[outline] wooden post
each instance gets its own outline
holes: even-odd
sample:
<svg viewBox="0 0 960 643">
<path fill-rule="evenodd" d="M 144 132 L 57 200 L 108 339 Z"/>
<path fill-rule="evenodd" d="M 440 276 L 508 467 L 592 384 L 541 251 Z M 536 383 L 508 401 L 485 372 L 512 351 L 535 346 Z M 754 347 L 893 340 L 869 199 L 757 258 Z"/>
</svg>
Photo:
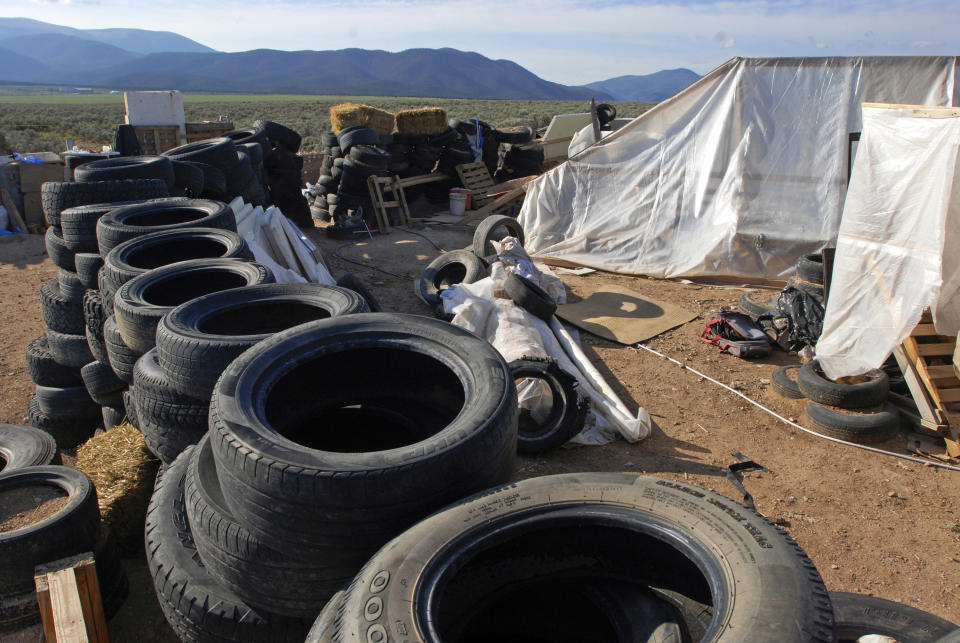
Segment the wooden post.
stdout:
<svg viewBox="0 0 960 643">
<path fill-rule="evenodd" d="M 4 189 L 2 191 L 2 202 L 6 207 L 16 226 L 20 228 L 22 232 L 26 233 L 30 232 L 25 221 L 14 203 L 11 195 L 8 190 Z"/>
<path fill-rule="evenodd" d="M 35 567 L 34 577 L 45 640 L 49 643 L 107 643 L 108 636 L 93 554 L 85 553 Z"/>
</svg>

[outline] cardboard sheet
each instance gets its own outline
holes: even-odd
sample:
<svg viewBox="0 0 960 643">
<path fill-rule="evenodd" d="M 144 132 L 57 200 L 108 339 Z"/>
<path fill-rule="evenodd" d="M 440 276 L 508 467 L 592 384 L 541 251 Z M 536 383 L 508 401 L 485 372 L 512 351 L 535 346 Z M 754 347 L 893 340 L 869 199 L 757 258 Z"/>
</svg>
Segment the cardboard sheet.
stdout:
<svg viewBox="0 0 960 643">
<path fill-rule="evenodd" d="M 556 315 L 562 319 L 598 336 L 624 344 L 633 344 L 643 341 L 694 319 L 696 314 L 674 305 L 647 297 L 627 288 L 614 285 L 604 285 L 592 294 L 578 302 L 559 306 Z"/>
</svg>

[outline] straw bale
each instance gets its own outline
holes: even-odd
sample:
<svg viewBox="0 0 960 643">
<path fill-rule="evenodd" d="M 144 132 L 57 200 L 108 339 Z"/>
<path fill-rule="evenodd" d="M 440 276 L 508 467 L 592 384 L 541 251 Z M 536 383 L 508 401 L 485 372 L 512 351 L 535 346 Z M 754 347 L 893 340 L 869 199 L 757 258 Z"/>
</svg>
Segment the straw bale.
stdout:
<svg viewBox="0 0 960 643">
<path fill-rule="evenodd" d="M 386 135 L 392 133 L 394 126 L 394 114 L 368 105 L 353 103 L 343 103 L 330 107 L 330 113 L 331 123 L 334 131 L 338 133 L 344 128 L 352 126 L 363 126 L 372 128 L 380 135 Z"/>
<path fill-rule="evenodd" d="M 430 135 L 445 132 L 448 126 L 446 111 L 440 107 L 422 107 L 414 109 L 402 110 L 396 113 L 396 125 L 398 133 Z"/>
<path fill-rule="evenodd" d="M 144 525 L 147 507 L 152 493 L 159 462 L 147 449 L 143 435 L 127 421 L 117 427 L 96 435 L 78 448 L 75 467 L 89 476 L 96 487 L 102 520 L 110 527 L 122 552 L 128 554 L 138 552 L 143 547 Z"/>
</svg>

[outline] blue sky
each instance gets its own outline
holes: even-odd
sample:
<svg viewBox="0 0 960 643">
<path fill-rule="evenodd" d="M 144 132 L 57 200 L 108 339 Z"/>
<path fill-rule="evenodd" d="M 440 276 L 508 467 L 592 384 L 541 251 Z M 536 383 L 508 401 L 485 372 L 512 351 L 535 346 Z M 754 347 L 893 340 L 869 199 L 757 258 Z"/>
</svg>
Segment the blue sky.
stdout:
<svg viewBox="0 0 960 643">
<path fill-rule="evenodd" d="M 451 47 L 514 61 L 546 79 L 571 85 L 627 74 L 644 74 L 667 68 L 686 67 L 703 74 L 733 56 L 916 55 L 960 54 L 960 4 L 957 0 L 815 1 L 782 0 L 670 1 L 613 1 L 533 0 L 529 2 L 445 0 L 270 1 L 220 0 L 216 3 L 184 0 L 0 0 L 0 15 L 25 17 L 83 28 L 132 27 L 174 31 L 224 52 L 259 48 L 324 50 L 355 47 L 393 51 L 416 47 Z"/>
</svg>

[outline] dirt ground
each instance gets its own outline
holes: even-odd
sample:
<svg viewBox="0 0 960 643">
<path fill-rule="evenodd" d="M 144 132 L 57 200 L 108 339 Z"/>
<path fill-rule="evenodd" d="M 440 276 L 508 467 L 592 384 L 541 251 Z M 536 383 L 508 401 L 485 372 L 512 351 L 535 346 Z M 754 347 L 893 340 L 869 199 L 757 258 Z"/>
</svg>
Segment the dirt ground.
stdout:
<svg viewBox="0 0 960 643">
<path fill-rule="evenodd" d="M 566 472 L 629 471 L 689 482 L 740 500 L 738 492 L 724 476 L 736 450 L 767 467 L 771 473 L 750 473 L 744 481 L 760 512 L 786 529 L 813 559 L 830 590 L 858 592 L 895 600 L 960 623 L 960 519 L 957 496 L 960 474 L 829 442 L 794 429 L 712 383 L 640 349 L 610 342 L 583 332 L 583 349 L 630 407 L 645 406 L 656 423 L 651 437 L 633 445 L 620 440 L 604 446 L 566 448 L 540 457 L 518 457 L 516 479 Z M 803 401 L 782 399 L 770 389 L 770 376 L 777 366 L 795 362 L 795 357 L 778 352 L 768 359 L 748 361 L 717 353 L 717 349 L 698 340 L 706 315 L 720 307 L 734 308 L 743 290 L 595 273 L 584 277 L 561 275 L 573 296 L 587 297 L 595 288 L 612 280 L 643 295 L 677 304 L 698 314 L 696 319 L 646 342 L 648 346 L 729 385 L 783 415 L 801 421 Z M 41 236 L 0 237 L 0 365 L 0 422 L 24 423 L 32 387 L 23 358 L 26 345 L 43 331 L 37 295 L 43 282 L 56 276 L 56 268 L 45 258 Z M 368 284 L 386 311 L 430 315 L 430 310 L 414 296 L 412 280 L 440 251 L 468 247 L 472 234 L 435 225 L 410 232 L 397 228 L 392 234 L 348 242 L 327 240 L 319 229 L 307 231 L 321 249 L 334 276 L 352 271 Z M 112 640 L 174 641 L 157 606 L 143 560 L 126 559 L 132 595 L 110 627 Z M 904 434 L 880 446 L 906 454 Z"/>
</svg>

